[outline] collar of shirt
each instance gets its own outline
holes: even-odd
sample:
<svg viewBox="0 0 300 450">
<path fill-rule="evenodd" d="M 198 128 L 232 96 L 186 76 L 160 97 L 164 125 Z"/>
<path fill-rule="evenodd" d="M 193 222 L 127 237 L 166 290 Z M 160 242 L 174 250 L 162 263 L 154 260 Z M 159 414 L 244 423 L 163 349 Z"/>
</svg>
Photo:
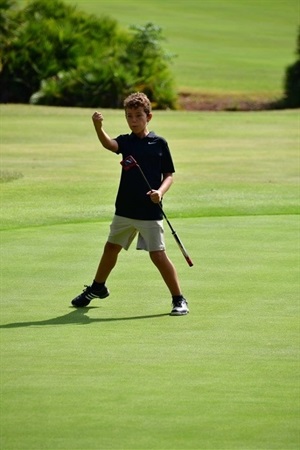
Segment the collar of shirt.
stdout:
<svg viewBox="0 0 300 450">
<path fill-rule="evenodd" d="M 157 137 L 157 135 L 152 131 L 150 131 L 143 139 L 151 140 L 155 140 Z M 132 132 L 130 135 L 130 138 L 133 139 L 141 139 Z"/>
</svg>

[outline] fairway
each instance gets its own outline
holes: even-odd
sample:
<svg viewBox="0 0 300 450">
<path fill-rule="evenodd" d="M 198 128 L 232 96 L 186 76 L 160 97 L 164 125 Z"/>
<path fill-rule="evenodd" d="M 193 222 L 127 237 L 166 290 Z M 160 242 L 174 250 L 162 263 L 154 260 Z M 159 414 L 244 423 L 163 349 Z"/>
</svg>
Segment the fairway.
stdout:
<svg viewBox="0 0 300 450">
<path fill-rule="evenodd" d="M 141 2 L 137 0 L 66 0 L 80 9 L 98 16 L 107 15 L 114 18 L 123 27 L 127 29 L 132 25 L 144 25 L 149 21 L 161 27 L 166 40 L 163 45 L 166 50 L 175 56 L 172 67 L 179 91 L 193 91 L 217 94 L 257 95 L 271 99 L 282 94 L 285 67 L 295 61 L 295 54 L 300 8 L 298 0 L 178 0 L 174 2 L 170 0 L 153 0 L 149 2 Z"/>
<path fill-rule="evenodd" d="M 102 247 L 106 240 L 121 168 L 118 157 L 101 149 L 94 133 L 90 109 L 1 105 L 1 417 L 1 450 L 22 450 L 124 450 L 197 450 L 286 450 L 299 448 L 299 156 L 298 111 L 238 113 L 191 113 L 172 111 L 153 113 L 152 129 L 168 139 L 176 166 L 175 182 L 164 201 L 166 212 L 193 259 L 194 267 L 189 269 L 166 225 L 167 250 L 178 270 L 183 290 L 189 302 L 190 314 L 184 317 L 170 317 L 171 301 L 169 294 L 146 253 L 134 249 L 121 253 L 118 265 L 109 279 L 110 298 L 92 301 L 90 307 L 78 310 L 70 307 L 70 300 L 92 280 Z M 105 110 L 105 128 L 113 136 L 127 131 L 122 111 Z"/>
</svg>

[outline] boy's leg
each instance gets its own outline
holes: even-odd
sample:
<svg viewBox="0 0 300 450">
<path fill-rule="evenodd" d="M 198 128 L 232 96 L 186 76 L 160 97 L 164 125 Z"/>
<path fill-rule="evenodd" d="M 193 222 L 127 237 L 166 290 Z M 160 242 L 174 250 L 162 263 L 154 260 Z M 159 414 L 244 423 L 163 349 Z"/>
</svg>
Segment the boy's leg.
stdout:
<svg viewBox="0 0 300 450">
<path fill-rule="evenodd" d="M 162 277 L 166 284 L 169 289 L 172 296 L 181 296 L 181 291 L 177 274 L 175 267 L 169 258 L 164 250 L 159 251 L 153 251 L 149 252 L 152 261 L 158 269 Z"/>
<path fill-rule="evenodd" d="M 172 310 L 170 314 L 177 316 L 181 315 L 185 315 L 189 313 L 188 304 L 186 300 L 182 295 L 177 274 L 175 267 L 171 261 L 168 257 L 165 251 L 153 251 L 149 252 L 151 259 L 160 272 L 166 284 L 169 289 L 172 296 Z"/>
<path fill-rule="evenodd" d="M 96 298 L 104 299 L 109 295 L 109 291 L 105 285 L 105 282 L 115 265 L 117 261 L 118 255 L 122 247 L 119 245 L 108 242 L 104 245 L 104 249 L 96 274 L 95 279 L 91 286 L 86 286 L 86 289 L 79 295 L 72 300 L 72 305 L 76 307 L 84 307 L 88 305 L 90 301 Z"/>
<path fill-rule="evenodd" d="M 115 244 L 106 241 L 103 252 L 95 277 L 95 281 L 98 283 L 105 283 L 110 273 L 116 264 L 119 252 L 121 251 L 122 247 L 121 245 Z"/>
</svg>

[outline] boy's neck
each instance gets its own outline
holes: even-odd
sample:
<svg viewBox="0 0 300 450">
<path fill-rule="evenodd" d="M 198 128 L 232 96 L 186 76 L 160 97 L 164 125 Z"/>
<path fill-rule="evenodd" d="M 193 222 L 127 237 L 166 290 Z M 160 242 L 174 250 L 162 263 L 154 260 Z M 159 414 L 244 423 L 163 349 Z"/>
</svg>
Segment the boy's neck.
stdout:
<svg viewBox="0 0 300 450">
<path fill-rule="evenodd" d="M 149 131 L 146 127 L 145 129 L 138 133 L 134 133 L 135 135 L 141 139 L 142 139 L 148 135 L 149 133 Z"/>
</svg>

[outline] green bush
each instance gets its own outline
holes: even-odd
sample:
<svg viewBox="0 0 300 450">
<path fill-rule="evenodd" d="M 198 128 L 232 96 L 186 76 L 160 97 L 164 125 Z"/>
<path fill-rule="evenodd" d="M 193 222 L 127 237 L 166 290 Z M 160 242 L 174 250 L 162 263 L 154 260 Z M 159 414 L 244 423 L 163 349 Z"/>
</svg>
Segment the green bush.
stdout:
<svg viewBox="0 0 300 450">
<path fill-rule="evenodd" d="M 55 75 L 60 71 L 76 67 L 82 54 L 90 54 L 95 52 L 95 35 L 104 47 L 115 38 L 117 25 L 114 20 L 106 18 L 97 21 L 91 16 L 77 12 L 76 8 L 72 6 L 67 6 L 59 0 L 48 2 L 44 0 L 34 0 L 23 10 L 11 13 L 14 23 L 18 25 L 14 32 L 6 42 L 3 50 L 2 67 L 0 77 L 6 101 L 27 103 L 31 95 L 39 89 L 42 80 Z"/>
<path fill-rule="evenodd" d="M 124 96 L 135 90 L 144 90 L 157 108 L 175 108 L 176 99 L 173 78 L 168 65 L 171 57 L 164 52 L 160 44 L 162 38 L 161 29 L 151 24 L 141 27 L 136 27 L 129 31 L 122 31 L 113 19 L 106 17 L 99 18 L 78 11 L 76 7 L 67 5 L 60 0 L 32 0 L 23 10 L 15 10 L 13 6 L 14 2 L 9 0 L 0 0 L 0 30 L 3 43 L 0 48 L 1 52 L 0 80 L 2 88 L 0 102 L 32 103 L 62 106 L 99 106 L 116 108 L 121 107 Z"/>
<path fill-rule="evenodd" d="M 296 56 L 297 54 L 297 59 L 295 63 L 291 65 L 286 69 L 284 98 L 283 101 L 285 107 L 290 108 L 296 108 L 300 107 L 300 27 L 298 33 Z"/>
<path fill-rule="evenodd" d="M 174 82 L 172 74 L 169 68 L 169 64 L 174 55 L 169 54 L 164 51 L 160 44 L 163 39 L 161 28 L 151 23 L 148 23 L 144 26 L 131 26 L 133 34 L 127 46 L 125 56 L 121 63 L 129 70 L 131 66 L 134 72 L 135 82 L 132 90 L 141 90 L 146 93 L 155 106 L 162 109 L 165 109 L 175 104 L 176 100 Z"/>
<path fill-rule="evenodd" d="M 163 52 L 159 42 L 162 38 L 160 28 L 149 23 L 144 27 L 132 27 L 132 33 L 124 38 L 118 46 L 105 48 L 101 52 L 97 51 L 97 58 L 89 57 L 82 57 L 78 66 L 67 71 L 61 71 L 54 77 L 43 81 L 40 90 L 31 96 L 30 103 L 51 105 L 92 107 L 96 106 L 116 108 L 122 107 L 124 97 L 133 91 L 143 91 L 148 95 L 154 106 L 159 109 L 174 108 L 176 101 L 175 89 L 171 73 L 167 64 L 171 57 Z"/>
<path fill-rule="evenodd" d="M 8 12 L 14 9 L 16 5 L 16 1 L 14 0 L 0 0 L 0 34 L 3 39 L 1 39 L 0 44 L 2 50 L 4 43 L 4 39 L 6 39 L 10 37 L 11 36 L 14 29 L 15 28 L 14 23 Z"/>
<path fill-rule="evenodd" d="M 68 71 L 61 71 L 55 76 L 42 81 L 40 90 L 32 95 L 30 101 L 33 104 L 37 104 L 61 106 L 98 107 L 117 108 L 121 107 L 125 96 L 129 93 L 123 87 L 131 84 L 129 78 L 130 74 L 121 68 L 117 68 L 113 57 L 106 57 L 102 56 L 101 62 L 96 62 L 91 58 L 82 61 L 82 65 Z"/>
</svg>

